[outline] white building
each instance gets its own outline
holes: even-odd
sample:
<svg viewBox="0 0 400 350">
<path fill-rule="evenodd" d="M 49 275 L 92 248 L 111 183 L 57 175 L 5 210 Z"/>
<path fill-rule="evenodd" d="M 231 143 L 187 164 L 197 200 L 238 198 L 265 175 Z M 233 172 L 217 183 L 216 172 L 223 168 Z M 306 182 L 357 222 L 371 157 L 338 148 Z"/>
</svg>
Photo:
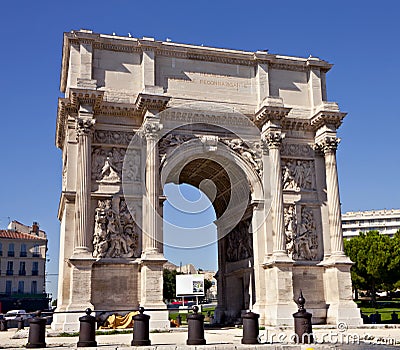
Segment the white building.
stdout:
<svg viewBox="0 0 400 350">
<path fill-rule="evenodd" d="M 342 214 L 342 219 L 343 237 L 350 237 L 357 236 L 361 232 L 366 232 L 376 230 L 383 234 L 393 236 L 400 228 L 400 209 L 392 209 L 388 210 L 384 209 L 385 210 L 375 210 L 365 211 L 349 212 Z"/>
<path fill-rule="evenodd" d="M 11 309 L 24 309 L 29 311 L 48 308 L 48 303 L 47 296 L 45 292 L 45 271 L 47 244 L 47 240 L 46 233 L 39 229 L 39 225 L 35 222 L 30 226 L 23 225 L 17 221 L 12 221 L 9 225 L 7 230 L 0 230 L 0 312 L 5 312 Z"/>
</svg>

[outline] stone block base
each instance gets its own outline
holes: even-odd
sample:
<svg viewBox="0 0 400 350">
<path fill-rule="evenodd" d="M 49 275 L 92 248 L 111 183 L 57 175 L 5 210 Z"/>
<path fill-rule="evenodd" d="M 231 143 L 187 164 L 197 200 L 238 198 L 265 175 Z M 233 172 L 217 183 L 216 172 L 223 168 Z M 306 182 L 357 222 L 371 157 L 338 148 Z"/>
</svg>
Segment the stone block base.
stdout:
<svg viewBox="0 0 400 350">
<path fill-rule="evenodd" d="M 77 313 L 73 313 L 69 314 L 54 314 L 53 317 L 53 321 L 51 324 L 51 329 L 55 331 L 64 332 L 75 332 L 79 331 L 80 323 L 78 318 L 84 315 L 84 313 L 81 314 Z"/>
<path fill-rule="evenodd" d="M 363 323 L 360 313 L 360 309 L 358 309 L 356 304 L 352 301 L 347 302 L 343 302 L 335 304 L 330 304 L 327 313 L 327 324 L 331 324 L 346 323 L 346 325 L 350 327 L 357 326 L 361 326 Z"/>
<path fill-rule="evenodd" d="M 144 313 L 150 316 L 149 325 L 150 331 L 157 330 L 163 331 L 168 330 L 170 329 L 169 314 L 168 310 L 164 310 L 166 311 L 145 311 Z"/>
</svg>

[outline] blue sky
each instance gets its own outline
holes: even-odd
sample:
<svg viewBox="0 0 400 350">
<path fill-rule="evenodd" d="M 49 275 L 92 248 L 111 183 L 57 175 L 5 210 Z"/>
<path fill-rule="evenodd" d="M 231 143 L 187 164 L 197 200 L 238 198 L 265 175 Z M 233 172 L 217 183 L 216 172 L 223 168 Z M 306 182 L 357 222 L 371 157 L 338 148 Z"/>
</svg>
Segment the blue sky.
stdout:
<svg viewBox="0 0 400 350">
<path fill-rule="evenodd" d="M 335 64 L 327 77 L 328 99 L 339 103 L 342 110 L 349 113 L 338 134 L 343 139 L 338 150 L 338 161 L 342 207 L 342 211 L 390 208 L 399 208 L 400 186 L 398 179 L 400 166 L 399 145 L 400 113 L 398 108 L 400 72 L 398 66 L 400 54 L 400 3 L 396 1 L 267 1 L 126 1 L 119 0 L 21 1 L 16 0 L 2 2 L 0 16 L 1 41 L 0 68 L 1 135 L 0 210 L 0 228 L 6 227 L 9 217 L 27 224 L 37 220 L 48 234 L 50 263 L 48 267 L 49 279 L 48 289 L 55 296 L 58 263 L 59 227 L 57 212 L 61 183 L 61 153 L 54 145 L 55 126 L 61 62 L 62 35 L 64 31 L 83 28 L 102 33 L 131 34 L 136 37 L 149 36 L 162 40 L 169 38 L 177 42 L 188 43 L 253 51 L 267 49 L 272 53 L 307 57 L 311 54 Z M 217 264 L 215 247 L 207 251 L 172 251 L 166 256 L 178 264 L 192 262 L 203 268 L 211 268 Z M 208 212 L 203 220 L 210 220 L 213 214 Z"/>
</svg>

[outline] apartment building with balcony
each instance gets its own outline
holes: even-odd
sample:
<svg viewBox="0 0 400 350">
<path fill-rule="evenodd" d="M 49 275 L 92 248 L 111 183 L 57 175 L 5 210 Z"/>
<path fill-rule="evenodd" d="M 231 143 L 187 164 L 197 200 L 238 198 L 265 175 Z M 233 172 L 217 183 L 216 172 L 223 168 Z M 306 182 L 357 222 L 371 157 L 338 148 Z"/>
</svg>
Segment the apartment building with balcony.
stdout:
<svg viewBox="0 0 400 350">
<path fill-rule="evenodd" d="M 342 222 L 343 236 L 346 238 L 350 238 L 356 236 L 361 232 L 366 232 L 375 230 L 387 235 L 392 236 L 400 229 L 400 209 L 384 209 L 382 210 L 359 211 L 353 212 L 347 212 L 342 215 Z"/>
<path fill-rule="evenodd" d="M 47 248 L 47 237 L 45 232 L 39 229 L 39 225 L 35 222 L 30 226 L 23 225 L 17 221 L 12 221 L 6 230 L 0 230 L 0 312 L 5 312 L 11 309 L 23 309 L 31 311 L 48 307 L 48 300 L 45 288 L 46 254 Z"/>
</svg>

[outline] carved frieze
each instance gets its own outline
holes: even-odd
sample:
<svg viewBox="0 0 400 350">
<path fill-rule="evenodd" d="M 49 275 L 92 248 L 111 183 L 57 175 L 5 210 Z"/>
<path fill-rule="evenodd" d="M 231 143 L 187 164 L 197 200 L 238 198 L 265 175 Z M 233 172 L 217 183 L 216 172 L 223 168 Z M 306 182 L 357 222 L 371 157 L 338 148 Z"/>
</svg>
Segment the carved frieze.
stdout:
<svg viewBox="0 0 400 350">
<path fill-rule="evenodd" d="M 292 190 L 297 191 L 306 190 L 310 191 L 315 189 L 315 168 L 313 160 L 287 159 L 282 159 L 282 182 L 283 190 Z"/>
<path fill-rule="evenodd" d="M 262 159 L 262 148 L 260 143 L 254 143 L 252 148 L 241 139 L 221 139 L 220 141 L 227 145 L 231 149 L 235 152 L 239 154 L 244 160 L 251 164 L 255 171 L 261 176 L 263 168 Z"/>
<path fill-rule="evenodd" d="M 139 256 L 138 247 L 138 242 L 139 238 L 138 229 L 134 218 L 129 211 L 126 203 L 123 197 L 115 200 L 111 199 L 99 200 L 95 213 L 95 225 L 93 239 L 93 256 L 96 258 L 130 258 Z M 112 207 L 116 204 L 116 208 Z"/>
<path fill-rule="evenodd" d="M 253 257 L 253 244 L 252 237 L 251 233 L 249 229 L 251 223 L 251 219 L 247 219 L 240 222 L 226 237 L 226 260 L 229 262 L 233 262 Z"/>
<path fill-rule="evenodd" d="M 284 207 L 284 217 L 286 241 L 286 248 L 289 256 L 294 260 L 316 260 L 318 253 L 318 239 L 315 220 L 313 210 L 305 206 L 300 206 L 300 217 L 298 221 L 296 206 L 291 204 Z"/>
<path fill-rule="evenodd" d="M 104 144 L 123 145 L 128 145 L 133 137 L 134 133 L 130 132 L 115 131 L 109 130 L 96 130 L 94 134 L 94 138 L 93 142 L 96 143 Z"/>
<path fill-rule="evenodd" d="M 296 157 L 314 158 L 314 151 L 312 147 L 310 145 L 306 144 L 283 143 L 281 149 L 281 156 Z"/>
</svg>

